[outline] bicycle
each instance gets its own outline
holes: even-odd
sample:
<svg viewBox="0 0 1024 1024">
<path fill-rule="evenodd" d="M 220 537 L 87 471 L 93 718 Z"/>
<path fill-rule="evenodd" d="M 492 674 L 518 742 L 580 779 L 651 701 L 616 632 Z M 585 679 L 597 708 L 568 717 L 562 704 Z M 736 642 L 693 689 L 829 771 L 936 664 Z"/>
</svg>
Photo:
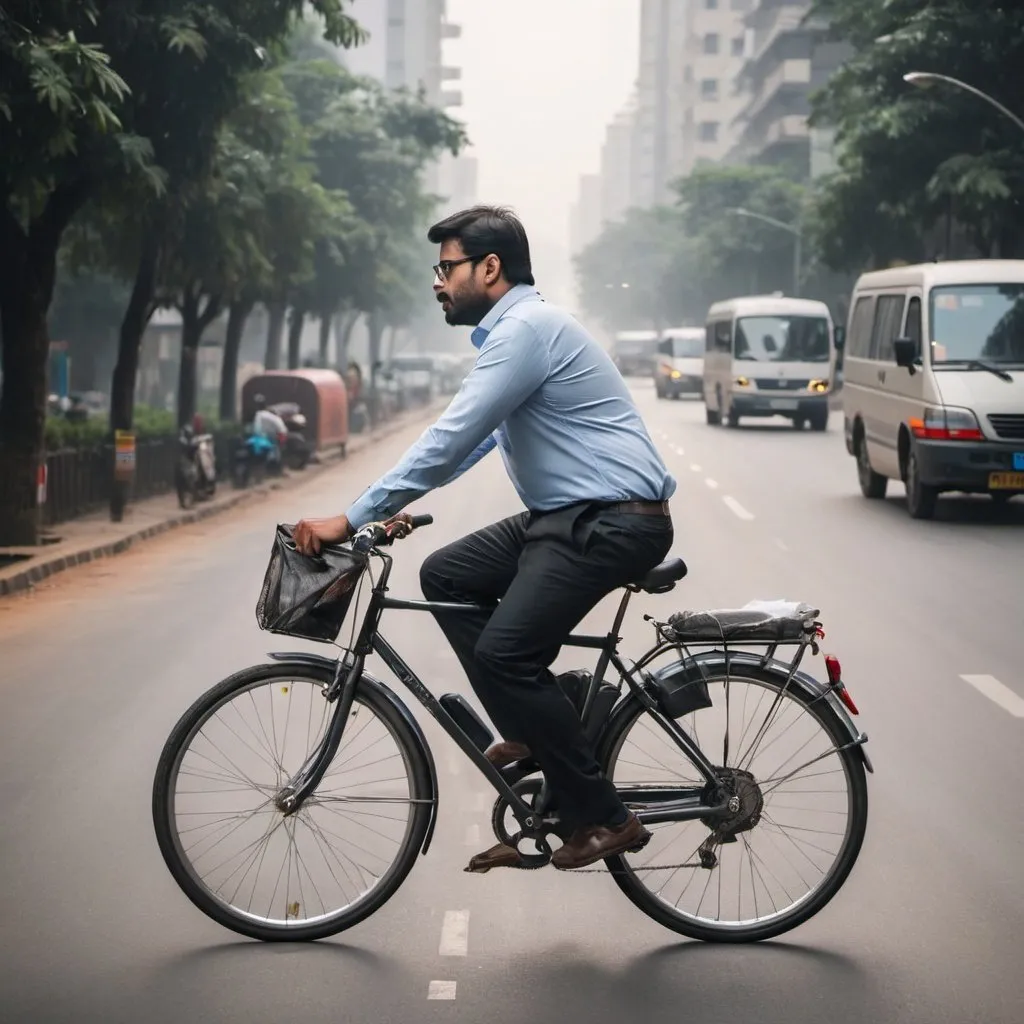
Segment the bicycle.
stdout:
<svg viewBox="0 0 1024 1024">
<path fill-rule="evenodd" d="M 384 610 L 465 612 L 476 607 L 388 597 L 393 557 L 382 549 L 394 540 L 385 524 L 373 523 L 358 531 L 350 544 L 380 565 L 356 639 L 336 660 L 309 653 L 273 653 L 270 662 L 234 674 L 197 699 L 172 730 L 159 759 L 153 790 L 153 819 L 161 852 L 178 885 L 199 909 L 229 929 L 262 940 L 315 940 L 350 928 L 386 904 L 431 842 L 438 809 L 438 781 L 431 750 L 417 721 L 395 691 L 365 671 L 365 658 L 376 652 L 497 791 L 491 819 L 495 837 L 519 850 L 521 868 L 542 868 L 551 858 L 550 838 L 565 838 L 556 807 L 535 763 L 526 760 L 497 770 L 483 755 L 494 736 L 465 699 L 454 693 L 436 698 L 377 628 Z M 748 609 L 672 615 L 666 623 L 646 615 L 657 641 L 637 662 L 625 662 L 618 653 L 619 631 L 633 593 L 668 593 L 688 571 L 675 557 L 625 588 L 610 631 L 605 636 L 573 635 L 566 645 L 598 651 L 596 671 L 574 673 L 576 704 L 604 771 L 653 836 L 642 851 L 609 858 L 590 872 L 608 870 L 623 893 L 653 919 L 683 935 L 709 941 L 741 942 L 768 939 L 799 925 L 824 907 L 845 882 L 861 848 L 867 820 L 867 737 L 852 722 L 857 711 L 834 656 L 825 655 L 827 683 L 799 669 L 807 650 L 817 655 L 823 633 L 815 610 L 801 605 L 779 614 Z M 225 858 L 223 844 L 232 838 L 242 847 Z M 656 741 L 653 755 L 638 748 L 646 738 Z M 654 670 L 647 667 L 666 654 L 673 659 Z M 619 675 L 615 684 L 604 679 L 610 665 Z M 410 525 L 427 526 L 433 518 L 420 515 Z M 794 651 L 788 662 L 777 656 L 782 647 Z M 270 712 L 252 725 L 247 714 Z M 808 798 L 803 810 L 786 801 Z"/>
</svg>

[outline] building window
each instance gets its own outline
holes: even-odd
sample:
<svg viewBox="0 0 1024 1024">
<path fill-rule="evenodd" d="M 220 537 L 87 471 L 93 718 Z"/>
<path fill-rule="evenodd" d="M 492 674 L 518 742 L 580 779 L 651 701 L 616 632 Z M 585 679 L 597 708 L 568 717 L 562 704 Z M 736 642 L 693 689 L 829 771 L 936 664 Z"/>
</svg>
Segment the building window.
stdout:
<svg viewBox="0 0 1024 1024">
<path fill-rule="evenodd" d="M 731 52 L 733 57 L 742 57 L 745 52 L 745 40 L 743 36 L 737 36 L 732 39 L 731 44 Z"/>
<path fill-rule="evenodd" d="M 699 129 L 699 139 L 703 142 L 716 142 L 718 138 L 719 123 L 714 121 L 700 122 Z"/>
<path fill-rule="evenodd" d="M 708 55 L 714 55 L 719 53 L 719 35 L 716 33 L 708 33 L 704 35 L 703 46 L 703 52 Z"/>
<path fill-rule="evenodd" d="M 700 89 L 701 99 L 707 101 L 716 101 L 719 97 L 719 84 L 717 79 L 702 79 Z"/>
</svg>

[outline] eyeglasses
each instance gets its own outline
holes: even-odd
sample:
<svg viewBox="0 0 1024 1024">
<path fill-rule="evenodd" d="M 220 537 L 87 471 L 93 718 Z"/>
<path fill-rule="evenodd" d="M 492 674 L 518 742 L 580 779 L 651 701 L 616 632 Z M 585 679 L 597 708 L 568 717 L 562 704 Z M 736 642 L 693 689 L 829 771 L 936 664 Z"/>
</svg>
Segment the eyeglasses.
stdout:
<svg viewBox="0 0 1024 1024">
<path fill-rule="evenodd" d="M 473 255 L 454 260 L 443 260 L 433 267 L 434 275 L 442 282 L 446 282 L 453 268 L 461 264 L 485 258 L 484 256 L 477 256 Z"/>
</svg>

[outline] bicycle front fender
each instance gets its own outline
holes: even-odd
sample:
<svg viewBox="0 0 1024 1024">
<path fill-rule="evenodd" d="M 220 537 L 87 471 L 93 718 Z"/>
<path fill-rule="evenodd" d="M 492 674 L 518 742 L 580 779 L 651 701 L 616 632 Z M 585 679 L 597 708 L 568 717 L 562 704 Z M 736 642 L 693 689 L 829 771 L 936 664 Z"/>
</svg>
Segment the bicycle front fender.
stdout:
<svg viewBox="0 0 1024 1024">
<path fill-rule="evenodd" d="M 420 754 L 424 759 L 428 767 L 429 782 L 430 816 L 420 853 L 425 856 L 429 848 L 437 821 L 438 801 L 438 781 L 436 767 L 431 751 L 421 727 L 408 708 L 395 692 L 382 681 L 364 671 L 359 684 L 375 690 L 382 699 L 389 703 L 408 727 Z M 313 665 L 334 671 L 338 660 L 307 652 L 272 652 L 267 655 L 275 661 Z"/>
</svg>

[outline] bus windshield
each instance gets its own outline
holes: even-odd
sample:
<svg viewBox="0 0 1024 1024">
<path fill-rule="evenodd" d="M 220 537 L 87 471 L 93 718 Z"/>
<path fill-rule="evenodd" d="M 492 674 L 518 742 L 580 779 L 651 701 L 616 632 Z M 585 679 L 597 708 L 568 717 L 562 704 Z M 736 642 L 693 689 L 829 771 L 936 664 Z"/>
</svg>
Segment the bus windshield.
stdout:
<svg viewBox="0 0 1024 1024">
<path fill-rule="evenodd" d="M 764 362 L 828 362 L 830 357 L 828 321 L 822 317 L 795 315 L 766 315 L 740 318 L 735 326 L 734 359 Z"/>
</svg>

